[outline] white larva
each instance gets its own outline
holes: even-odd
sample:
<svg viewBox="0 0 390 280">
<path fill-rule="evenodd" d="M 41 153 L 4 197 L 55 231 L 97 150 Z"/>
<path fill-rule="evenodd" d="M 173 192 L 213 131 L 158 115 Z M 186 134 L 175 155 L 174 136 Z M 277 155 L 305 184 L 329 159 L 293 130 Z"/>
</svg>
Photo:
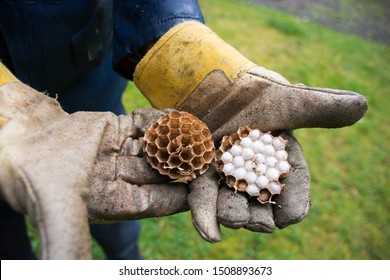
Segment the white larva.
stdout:
<svg viewBox="0 0 390 280">
<path fill-rule="evenodd" d="M 242 147 L 238 145 L 233 145 L 230 150 L 230 152 L 233 156 L 237 156 L 241 154 L 242 151 Z"/>
<path fill-rule="evenodd" d="M 244 148 L 242 151 L 241 155 L 244 160 L 248 160 L 253 158 L 255 154 L 252 150 L 251 148 Z"/>
<path fill-rule="evenodd" d="M 232 161 L 232 165 L 233 164 L 235 168 L 243 167 L 245 163 L 245 160 L 241 157 L 243 156 L 237 155 L 239 156 L 235 156 Z"/>
<path fill-rule="evenodd" d="M 255 182 L 257 186 L 261 189 L 262 189 L 266 188 L 269 183 L 269 181 L 267 177 L 263 175 L 264 176 L 259 176 L 256 181 L 257 182 Z"/>
<path fill-rule="evenodd" d="M 256 182 L 257 176 L 254 172 L 247 172 L 244 178 L 247 183 L 250 184 L 254 184 Z"/>
<path fill-rule="evenodd" d="M 238 180 L 244 179 L 247 172 L 243 167 L 241 167 L 236 169 L 235 170 L 233 176 Z"/>
<path fill-rule="evenodd" d="M 256 129 L 252 130 L 251 130 L 249 134 L 249 137 L 254 141 L 258 140 L 260 138 L 261 134 L 260 130 Z"/>
<path fill-rule="evenodd" d="M 245 148 L 249 148 L 252 144 L 252 140 L 248 137 L 243 137 L 245 138 L 242 138 L 240 143 L 241 147 Z"/>
<path fill-rule="evenodd" d="M 270 181 L 274 181 L 278 179 L 280 175 L 279 171 L 277 169 L 273 168 L 269 168 L 266 172 L 266 176 L 269 180 Z"/>
<path fill-rule="evenodd" d="M 222 170 L 226 175 L 230 175 L 233 174 L 233 173 L 235 169 L 234 165 L 232 163 L 228 163 L 224 165 Z"/>
<path fill-rule="evenodd" d="M 258 196 L 259 194 L 260 189 L 257 185 L 253 184 L 249 184 L 247 188 L 246 187 L 246 192 L 251 196 Z"/>
<path fill-rule="evenodd" d="M 229 152 L 224 152 L 221 157 L 221 161 L 222 160 L 224 164 L 232 162 L 233 158 L 233 155 Z"/>
</svg>

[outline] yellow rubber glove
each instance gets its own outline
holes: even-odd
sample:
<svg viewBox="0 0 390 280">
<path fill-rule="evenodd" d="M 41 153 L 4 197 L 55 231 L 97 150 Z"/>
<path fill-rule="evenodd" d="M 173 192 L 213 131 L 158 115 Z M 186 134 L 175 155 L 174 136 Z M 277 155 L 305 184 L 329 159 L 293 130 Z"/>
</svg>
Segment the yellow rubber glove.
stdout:
<svg viewBox="0 0 390 280">
<path fill-rule="evenodd" d="M 271 232 L 276 227 L 282 228 L 301 221 L 308 214 L 310 203 L 310 175 L 300 146 L 292 134 L 292 130 L 305 127 L 317 127 L 334 128 L 352 125 L 362 117 L 367 109 L 367 103 L 364 96 L 350 91 L 311 87 L 290 84 L 282 75 L 254 64 L 220 38 L 211 30 L 200 22 L 186 22 L 177 25 L 167 32 L 149 51 L 137 66 L 134 75 L 134 81 L 143 94 L 148 98 L 152 105 L 158 108 L 172 107 L 192 113 L 208 125 L 218 146 L 222 136 L 235 132 L 241 126 L 245 125 L 265 131 L 277 131 L 283 134 L 288 141 L 289 162 L 292 168 L 287 176 L 280 182 L 285 185 L 281 194 L 276 199 L 276 205 L 253 205 L 253 201 L 241 193 L 235 193 L 219 187 L 218 178 L 211 170 L 190 184 L 191 193 L 189 199 L 195 227 L 206 240 L 213 242 L 221 240 L 218 223 L 233 228 L 245 227 L 249 230 Z"/>
<path fill-rule="evenodd" d="M 18 80 L 4 65 L 4 64 L 0 62 L 0 86 L 6 83 L 10 82 L 14 82 Z"/>
</svg>

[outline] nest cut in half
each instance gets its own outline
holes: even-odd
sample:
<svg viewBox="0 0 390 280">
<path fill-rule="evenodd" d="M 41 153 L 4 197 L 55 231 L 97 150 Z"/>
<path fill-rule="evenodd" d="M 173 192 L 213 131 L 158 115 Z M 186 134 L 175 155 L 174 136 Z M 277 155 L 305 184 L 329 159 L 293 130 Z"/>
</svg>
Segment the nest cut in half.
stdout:
<svg viewBox="0 0 390 280">
<path fill-rule="evenodd" d="M 147 159 L 153 168 L 157 169 L 161 174 L 166 175 L 173 179 L 177 180 L 190 181 L 206 171 L 214 157 L 215 150 L 211 132 L 205 124 L 196 117 L 189 113 L 181 111 L 173 111 L 158 119 L 146 132 L 144 136 L 144 150 L 147 155 Z"/>
</svg>

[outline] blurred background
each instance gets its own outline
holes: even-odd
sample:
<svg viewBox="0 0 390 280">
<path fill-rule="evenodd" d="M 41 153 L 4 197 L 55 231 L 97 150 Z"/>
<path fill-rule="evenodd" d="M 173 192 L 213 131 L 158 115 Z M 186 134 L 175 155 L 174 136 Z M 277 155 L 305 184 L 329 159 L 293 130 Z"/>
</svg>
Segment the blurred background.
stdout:
<svg viewBox="0 0 390 280">
<path fill-rule="evenodd" d="M 312 177 L 312 204 L 310 212 L 303 222 L 269 234 L 254 233 L 243 229 L 237 230 L 223 228 L 223 241 L 212 245 L 204 241 L 192 227 L 190 213 L 184 213 L 169 217 L 142 220 L 142 228 L 140 244 L 144 259 L 390 259 L 390 131 L 390 35 L 390 17 L 388 1 L 349 0 L 335 1 L 288 1 L 200 0 L 206 23 L 220 36 L 256 63 L 280 73 L 293 83 L 303 83 L 307 85 L 351 90 L 365 95 L 368 99 L 369 109 L 364 118 L 353 126 L 339 129 L 302 129 L 294 132 L 302 146 Z M 124 100 L 128 111 L 141 107 L 151 106 L 130 82 Z M 103 259 L 104 255 L 99 246 L 94 243 L 93 254 L 95 259 Z M 39 242 L 36 238 L 36 233 L 31 227 L 30 232 L 35 249 L 39 251 Z"/>
</svg>

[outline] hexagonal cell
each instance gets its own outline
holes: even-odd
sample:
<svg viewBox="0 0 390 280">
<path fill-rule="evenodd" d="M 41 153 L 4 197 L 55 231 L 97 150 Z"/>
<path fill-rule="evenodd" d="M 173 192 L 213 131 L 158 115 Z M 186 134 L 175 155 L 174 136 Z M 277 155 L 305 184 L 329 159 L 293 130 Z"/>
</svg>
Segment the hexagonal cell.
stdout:
<svg viewBox="0 0 390 280">
<path fill-rule="evenodd" d="M 204 141 L 203 144 L 206 151 L 213 151 L 214 149 L 214 143 L 211 141 Z"/>
<path fill-rule="evenodd" d="M 213 138 L 212 137 L 212 135 L 209 129 L 206 128 L 202 130 L 201 133 L 202 134 L 204 138 L 209 139 Z"/>
<path fill-rule="evenodd" d="M 169 140 L 171 140 L 171 141 L 180 136 L 181 136 L 181 134 L 180 129 L 176 128 L 171 128 L 167 136 L 168 136 Z"/>
<path fill-rule="evenodd" d="M 196 169 L 200 169 L 205 163 L 205 161 L 203 157 L 199 156 L 195 157 L 194 157 L 191 162 L 195 170 Z"/>
<path fill-rule="evenodd" d="M 182 148 L 182 144 L 179 138 L 179 136 L 168 143 L 167 148 L 168 153 L 170 154 L 174 153 L 178 153 L 181 149 Z"/>
<path fill-rule="evenodd" d="M 145 146 L 145 150 L 149 157 L 150 156 L 154 156 L 158 151 L 159 150 L 156 144 L 154 143 L 149 143 Z"/>
<path fill-rule="evenodd" d="M 204 158 L 206 162 L 210 162 L 209 161 L 211 162 L 214 156 L 214 151 L 206 151 L 203 155 Z"/>
<path fill-rule="evenodd" d="M 179 169 L 179 173 L 183 175 L 188 175 L 192 173 L 194 168 L 193 167 L 190 163 L 186 162 L 182 162 L 178 168 Z"/>
<path fill-rule="evenodd" d="M 181 122 L 184 126 L 184 124 L 190 124 L 192 128 L 192 125 L 193 121 L 190 117 L 186 116 L 184 116 L 181 118 Z"/>
<path fill-rule="evenodd" d="M 187 148 L 183 148 L 180 154 L 179 153 L 179 158 L 182 160 L 180 161 L 189 162 L 195 157 L 195 155 L 192 150 L 193 149 Z"/>
<path fill-rule="evenodd" d="M 167 150 L 158 150 L 158 152 L 157 152 L 155 157 L 159 160 L 158 161 L 163 163 L 167 162 L 169 158 L 169 154 Z"/>
<path fill-rule="evenodd" d="M 190 135 L 192 135 L 194 132 L 194 130 L 191 124 L 182 124 L 180 128 L 181 134 Z"/>
<path fill-rule="evenodd" d="M 194 131 L 199 132 L 201 132 L 204 128 L 205 127 L 203 123 L 199 121 L 194 121 L 192 125 L 193 125 Z"/>
<path fill-rule="evenodd" d="M 149 130 L 146 134 L 145 132 L 145 138 L 146 138 L 148 142 L 154 142 L 158 137 L 159 136 L 156 130 L 155 129 L 151 129 L 153 130 Z"/>
<path fill-rule="evenodd" d="M 236 185 L 237 190 L 242 191 L 240 192 L 244 192 L 248 186 L 248 183 L 244 180 L 237 180 L 235 185 Z"/>
<path fill-rule="evenodd" d="M 157 168 L 159 164 L 159 160 L 155 157 L 147 157 L 148 162 L 150 163 L 152 167 Z"/>
<path fill-rule="evenodd" d="M 242 126 L 244 127 L 240 127 L 237 132 L 237 133 L 241 139 L 242 138 L 249 136 L 249 134 L 251 130 L 248 126 Z"/>
<path fill-rule="evenodd" d="M 162 124 L 156 128 L 155 131 L 160 135 L 166 135 L 168 134 L 170 130 L 169 126 L 165 124 Z"/>
<path fill-rule="evenodd" d="M 172 153 L 169 157 L 169 158 L 167 162 L 170 168 L 172 169 L 178 167 L 181 163 L 181 161 L 179 157 L 177 156 L 179 155 L 172 155 Z"/>
<path fill-rule="evenodd" d="M 261 191 L 260 189 L 259 196 L 258 195 L 257 200 L 263 204 L 264 203 L 268 203 L 272 202 L 270 200 L 272 196 L 272 194 L 267 190 L 269 189 L 262 189 Z"/>
<path fill-rule="evenodd" d="M 185 112 L 175 111 L 171 111 L 169 114 L 170 120 L 175 119 L 180 119 Z"/>
<path fill-rule="evenodd" d="M 229 175 L 225 178 L 226 183 L 228 186 L 236 188 L 236 180 L 233 176 Z"/>
<path fill-rule="evenodd" d="M 158 148 L 161 149 L 166 148 L 169 142 L 169 140 L 167 136 L 165 135 L 163 136 L 159 136 L 156 141 L 157 142 L 155 142 Z"/>
<path fill-rule="evenodd" d="M 170 119 L 168 123 L 170 128 L 173 129 L 179 129 L 181 125 L 180 120 L 181 119 Z"/>
<path fill-rule="evenodd" d="M 193 138 L 194 142 L 201 143 L 204 139 L 204 138 L 202 134 L 198 132 L 194 132 L 192 135 L 192 140 Z"/>
<path fill-rule="evenodd" d="M 195 155 L 200 156 L 204 154 L 205 150 L 204 146 L 202 146 L 204 145 L 200 143 L 196 143 L 194 144 L 193 144 L 192 148 Z"/>
</svg>

